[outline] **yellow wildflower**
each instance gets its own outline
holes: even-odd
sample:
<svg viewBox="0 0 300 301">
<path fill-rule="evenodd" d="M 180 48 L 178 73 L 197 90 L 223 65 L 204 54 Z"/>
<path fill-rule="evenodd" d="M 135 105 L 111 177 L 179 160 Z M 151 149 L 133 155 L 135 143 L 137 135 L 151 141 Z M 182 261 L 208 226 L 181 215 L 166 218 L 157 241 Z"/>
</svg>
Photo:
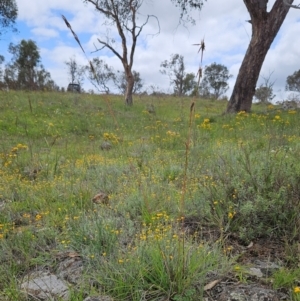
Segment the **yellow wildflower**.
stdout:
<svg viewBox="0 0 300 301">
<path fill-rule="evenodd" d="M 37 221 L 41 219 L 42 217 L 42 215 L 38 214 L 35 216 L 35 218 Z"/>
<path fill-rule="evenodd" d="M 297 287 L 293 287 L 295 288 L 293 289 L 294 293 L 300 293 L 300 287 L 299 286 L 295 286 Z"/>
<path fill-rule="evenodd" d="M 234 217 L 236 213 L 234 212 L 229 212 L 228 214 L 228 218 L 231 219 Z"/>
</svg>

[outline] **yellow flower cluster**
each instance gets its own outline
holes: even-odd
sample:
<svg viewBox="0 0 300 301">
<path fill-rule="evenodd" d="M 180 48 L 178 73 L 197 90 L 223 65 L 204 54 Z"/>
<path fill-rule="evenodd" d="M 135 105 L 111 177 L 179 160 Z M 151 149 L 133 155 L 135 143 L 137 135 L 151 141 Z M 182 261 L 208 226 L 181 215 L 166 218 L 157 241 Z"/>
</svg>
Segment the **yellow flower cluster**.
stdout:
<svg viewBox="0 0 300 301">
<path fill-rule="evenodd" d="M 241 112 L 238 112 L 236 117 L 241 117 L 239 116 L 247 117 L 248 116 L 247 112 L 243 111 L 239 111 Z"/>
<path fill-rule="evenodd" d="M 27 150 L 28 148 L 28 146 L 24 144 L 19 143 L 19 145 L 18 143 L 16 147 L 20 150 L 20 149 L 24 149 Z"/>
<path fill-rule="evenodd" d="M 174 119 L 174 122 L 181 122 L 183 120 L 179 117 L 178 117 Z M 195 116 L 195 118 L 196 118 L 196 117 Z"/>
<path fill-rule="evenodd" d="M 234 217 L 236 213 L 234 210 L 233 212 L 229 212 L 228 214 L 228 218 L 230 219 L 234 219 L 232 218 Z"/>
<path fill-rule="evenodd" d="M 105 132 L 103 135 L 104 140 L 107 141 L 111 141 L 111 142 L 116 144 L 120 142 L 120 138 L 115 134 L 113 133 L 109 133 Z"/>
<path fill-rule="evenodd" d="M 289 110 L 288 113 L 291 114 L 296 114 L 298 112 L 295 110 Z"/>
<path fill-rule="evenodd" d="M 181 135 L 177 132 L 171 131 L 170 130 L 166 132 L 167 135 L 173 137 L 178 137 Z"/>
<path fill-rule="evenodd" d="M 211 125 L 210 120 L 209 118 L 205 118 L 203 121 L 198 127 L 200 127 L 200 128 L 209 130 L 211 129 Z"/>
<path fill-rule="evenodd" d="M 18 152 L 21 150 L 26 150 L 28 149 L 27 145 L 19 143 L 15 146 L 14 146 L 11 148 L 9 153 L 4 153 L 0 154 L 0 159 L 2 160 L 2 164 L 4 167 L 8 167 L 9 166 L 13 163 L 13 159 L 17 157 Z"/>
<path fill-rule="evenodd" d="M 147 225 L 143 223 L 143 228 L 138 238 L 142 241 L 154 241 L 159 241 L 165 238 L 166 238 L 167 232 L 171 231 L 171 228 L 170 219 L 167 213 L 165 212 L 158 212 L 151 217 L 152 222 Z"/>
</svg>

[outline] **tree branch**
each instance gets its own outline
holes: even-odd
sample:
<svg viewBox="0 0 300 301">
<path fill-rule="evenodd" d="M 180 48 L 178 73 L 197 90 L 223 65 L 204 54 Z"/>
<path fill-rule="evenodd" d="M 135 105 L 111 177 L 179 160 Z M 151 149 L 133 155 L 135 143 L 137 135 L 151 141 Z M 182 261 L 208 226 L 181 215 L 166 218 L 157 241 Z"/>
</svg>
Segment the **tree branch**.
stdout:
<svg viewBox="0 0 300 301">
<path fill-rule="evenodd" d="M 300 4 L 296 5 L 291 5 L 293 4 L 288 3 L 288 0 L 282 0 L 284 5 L 292 8 L 299 9 L 300 9 Z"/>
<path fill-rule="evenodd" d="M 110 45 L 106 42 L 103 41 L 98 38 L 99 43 L 103 45 L 103 47 L 99 49 L 96 49 L 96 51 L 99 51 L 105 48 L 106 47 L 110 49 L 123 63 L 123 59 L 121 55 Z"/>
<path fill-rule="evenodd" d="M 140 26 L 136 25 L 135 19 L 135 15 L 133 15 L 132 20 L 133 26 L 132 30 L 128 30 L 132 33 L 132 39 L 134 43 L 132 46 L 130 58 L 130 64 L 132 67 L 133 59 L 133 55 L 135 50 L 136 42 L 137 39 L 141 33 L 144 27 L 144 26 L 148 24 L 150 18 L 152 17 L 156 19 L 158 24 L 159 29 L 157 34 L 161 33 L 160 32 L 160 25 L 158 19 L 155 15 L 147 15 L 146 21 L 141 25 Z M 137 30 L 138 29 L 136 34 L 135 32 L 136 28 Z M 134 48 L 133 46 L 134 44 Z"/>
<path fill-rule="evenodd" d="M 115 17 L 115 16 L 111 11 L 107 9 L 107 10 L 104 9 L 98 5 L 98 1 L 90 0 L 85 0 L 88 2 L 92 3 L 95 7 L 95 8 L 106 16 L 108 16 L 114 19 Z"/>
<path fill-rule="evenodd" d="M 132 19 L 131 17 L 132 25 L 132 30 L 130 30 L 132 37 L 132 44 L 130 54 L 130 58 L 129 63 L 130 69 L 132 68 L 134 55 L 135 50 L 136 46 L 137 38 L 141 30 L 141 28 L 137 35 L 136 32 L 136 27 L 137 29 L 136 20 L 136 12 L 138 8 L 137 3 L 134 7 L 132 3 L 134 1 L 131 1 L 130 4 L 130 8 L 132 12 Z M 146 22 L 147 23 L 148 21 L 148 17 Z M 142 26 L 143 28 L 143 25 Z"/>
<path fill-rule="evenodd" d="M 123 55 L 122 57 L 119 55 L 117 51 L 116 51 L 111 47 L 107 47 L 115 54 L 116 54 L 121 61 L 124 67 L 128 64 L 127 59 L 127 48 L 126 37 L 123 30 L 120 18 L 119 19 L 119 14 L 113 0 L 110 0 L 113 6 L 114 14 L 113 21 L 116 22 L 117 29 L 122 42 Z M 100 41 L 99 38 L 98 40 Z"/>
</svg>

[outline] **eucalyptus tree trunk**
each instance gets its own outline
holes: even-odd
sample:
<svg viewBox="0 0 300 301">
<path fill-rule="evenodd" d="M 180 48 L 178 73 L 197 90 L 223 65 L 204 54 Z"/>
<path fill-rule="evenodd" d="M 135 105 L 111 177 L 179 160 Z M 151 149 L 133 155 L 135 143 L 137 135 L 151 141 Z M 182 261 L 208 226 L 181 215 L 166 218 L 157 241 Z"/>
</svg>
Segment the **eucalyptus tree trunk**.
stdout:
<svg viewBox="0 0 300 301">
<path fill-rule="evenodd" d="M 249 112 L 251 109 L 253 97 L 255 93 L 256 85 L 261 69 L 267 53 L 283 22 L 288 12 L 290 7 L 284 4 L 283 0 L 276 0 L 270 12 L 267 12 L 267 0 L 243 0 L 250 14 L 251 18 L 250 22 L 252 25 L 252 37 L 238 74 L 233 91 L 227 107 L 227 113 L 233 113 L 241 111 L 245 111 Z M 289 4 L 294 3 L 291 0 Z M 278 66 L 280 66 L 280 62 L 278 62 Z"/>
<path fill-rule="evenodd" d="M 133 95 L 134 81 L 134 77 L 131 71 L 132 70 L 127 70 L 126 75 L 127 84 L 125 94 L 125 104 L 131 106 L 133 105 Z"/>
</svg>

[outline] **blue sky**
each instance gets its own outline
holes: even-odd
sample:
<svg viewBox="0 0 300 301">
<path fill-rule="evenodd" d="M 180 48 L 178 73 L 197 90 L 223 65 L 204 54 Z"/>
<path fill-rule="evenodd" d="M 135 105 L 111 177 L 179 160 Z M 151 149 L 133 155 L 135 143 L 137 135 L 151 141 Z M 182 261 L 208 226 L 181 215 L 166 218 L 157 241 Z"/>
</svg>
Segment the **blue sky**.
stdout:
<svg viewBox="0 0 300 301">
<path fill-rule="evenodd" d="M 173 6 L 169 0 L 145 0 L 141 10 L 141 19 L 148 14 L 156 15 L 160 23 L 160 33 L 156 35 L 158 28 L 155 18 L 146 26 L 140 37 L 135 57 L 134 70 L 139 71 L 145 83 L 145 89 L 150 89 L 154 86 L 166 92 L 173 91 L 169 86 L 169 78 L 159 73 L 161 62 L 170 58 L 171 54 L 178 53 L 184 56 L 187 70 L 189 72 L 197 72 L 200 58 L 193 43 L 198 43 L 204 36 L 206 45 L 203 61 L 204 66 L 214 62 L 226 65 L 233 76 L 230 80 L 230 89 L 226 94 L 230 95 L 242 60 L 248 45 L 251 34 L 251 26 L 247 21 L 250 17 L 242 0 L 210 0 L 205 3 L 202 11 L 193 13 L 196 22 L 196 26 L 183 27 L 178 25 L 179 10 Z M 86 65 L 88 61 L 61 18 L 61 14 L 65 15 L 81 41 L 89 59 L 96 57 L 104 60 L 116 70 L 123 70 L 120 61 L 108 51 L 103 51 L 92 53 L 99 45 L 97 38 L 105 39 L 106 28 L 100 15 L 89 5 L 83 4 L 83 0 L 50 0 L 46 1 L 36 0 L 27 1 L 23 0 L 17 0 L 19 15 L 17 26 L 20 34 L 14 35 L 7 33 L 0 42 L 0 53 L 6 57 L 6 64 L 9 60 L 7 49 L 10 42 L 17 43 L 22 39 L 33 39 L 39 47 L 43 64 L 59 87 L 66 87 L 69 81 L 65 62 L 73 57 L 77 60 L 79 64 Z M 291 9 L 277 38 L 268 54 L 262 69 L 260 83 L 263 76 L 267 76 L 272 72 L 272 81 L 275 81 L 274 89 L 278 101 L 287 96 L 284 90 L 286 77 L 295 71 L 300 69 L 299 39 L 300 35 L 300 10 Z M 83 87 L 87 90 L 93 87 L 86 81 Z M 109 35 L 114 35 L 116 30 L 112 29 Z M 274 0 L 269 2 L 269 7 L 273 6 Z"/>
</svg>

